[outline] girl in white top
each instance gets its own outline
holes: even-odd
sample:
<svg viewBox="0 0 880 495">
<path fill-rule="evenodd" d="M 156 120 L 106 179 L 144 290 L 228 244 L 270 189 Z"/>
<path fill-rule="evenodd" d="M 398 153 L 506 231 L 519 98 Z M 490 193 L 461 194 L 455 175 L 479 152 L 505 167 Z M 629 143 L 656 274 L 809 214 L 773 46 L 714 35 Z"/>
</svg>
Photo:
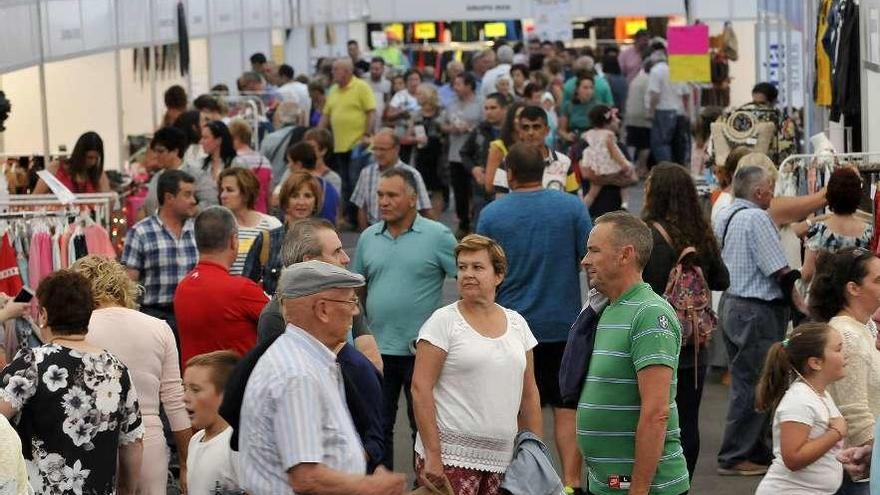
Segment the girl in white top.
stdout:
<svg viewBox="0 0 880 495">
<path fill-rule="evenodd" d="M 257 237 L 261 235 L 263 231 L 267 231 L 282 227 L 281 221 L 272 216 L 259 212 L 254 209 L 260 188 L 259 182 L 253 172 L 245 168 L 233 167 L 222 170 L 219 181 L 220 195 L 220 204 L 230 209 L 234 215 L 238 224 L 238 249 L 237 256 L 230 270 L 231 275 L 242 275 L 246 258 Z"/>
<path fill-rule="evenodd" d="M 617 143 L 617 134 L 620 129 L 621 122 L 616 109 L 603 105 L 598 105 L 590 111 L 589 116 L 592 127 L 582 135 L 588 146 L 584 149 L 581 162 L 581 167 L 585 176 L 589 175 L 588 170 L 597 175 L 608 176 L 618 176 L 633 183 L 638 181 L 634 165 L 625 158 Z M 586 205 L 590 206 L 598 196 L 603 186 L 593 182 L 584 201 Z"/>
<path fill-rule="evenodd" d="M 436 311 L 420 330 L 412 383 L 415 415 L 419 433 L 416 440 L 417 472 L 421 484 L 430 483 L 440 487 L 443 476 L 448 478 L 455 493 L 460 493 L 462 483 L 479 481 L 481 485 L 497 488 L 512 458 L 516 433 L 523 428 L 542 436 L 541 412 L 533 368 L 532 349 L 537 343 L 523 317 L 514 311 L 499 307 L 494 301 L 496 288 L 503 279 L 507 264 L 503 251 L 493 240 L 479 235 L 469 235 L 457 246 L 458 284 L 461 300 Z"/>
<path fill-rule="evenodd" d="M 756 407 L 761 410 L 775 409 L 773 424 L 773 447 L 775 458 L 766 475 L 756 491 L 756 495 L 776 495 L 782 493 L 787 495 L 834 494 L 841 485 L 843 478 L 843 466 L 836 458 L 843 446 L 843 441 L 847 434 L 847 424 L 827 390 L 828 386 L 843 377 L 846 363 L 842 350 L 843 346 L 842 337 L 836 329 L 824 323 L 811 323 L 799 326 L 793 330 L 789 338 L 771 346 L 757 390 Z"/>
</svg>

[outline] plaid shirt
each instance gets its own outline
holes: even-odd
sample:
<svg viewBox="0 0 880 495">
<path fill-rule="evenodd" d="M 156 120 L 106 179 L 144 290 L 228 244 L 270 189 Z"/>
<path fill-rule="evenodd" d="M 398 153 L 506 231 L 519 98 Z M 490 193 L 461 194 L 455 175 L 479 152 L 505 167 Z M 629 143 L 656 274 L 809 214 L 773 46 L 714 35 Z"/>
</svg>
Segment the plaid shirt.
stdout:
<svg viewBox="0 0 880 495">
<path fill-rule="evenodd" d="M 378 163 L 374 162 L 361 170 L 356 186 L 352 193 L 350 201 L 359 208 L 366 208 L 368 223 L 372 225 L 381 221 L 378 205 L 378 184 L 381 173 Z M 414 175 L 417 185 L 417 209 L 421 211 L 432 208 L 432 204 L 421 174 L 413 167 L 400 161 L 393 167 L 405 169 Z"/>
<path fill-rule="evenodd" d="M 171 304 L 179 281 L 194 267 L 198 260 L 198 253 L 194 237 L 194 222 L 190 219 L 185 222 L 179 240 L 164 226 L 158 215 L 152 215 L 139 222 L 127 233 L 124 251 L 120 262 L 130 269 L 139 270 L 140 280 L 145 289 L 142 305 Z"/>
<path fill-rule="evenodd" d="M 752 202 L 737 197 L 733 203 L 720 211 L 715 227 L 715 234 L 723 248 L 722 257 L 730 274 L 730 285 L 727 291 L 730 295 L 747 298 L 755 298 L 767 301 L 783 298 L 783 294 L 774 274 L 788 265 L 781 243 L 779 233 L 769 214 Z M 731 217 L 738 209 L 742 211 Z M 727 230 L 725 237 L 725 226 Z"/>
</svg>

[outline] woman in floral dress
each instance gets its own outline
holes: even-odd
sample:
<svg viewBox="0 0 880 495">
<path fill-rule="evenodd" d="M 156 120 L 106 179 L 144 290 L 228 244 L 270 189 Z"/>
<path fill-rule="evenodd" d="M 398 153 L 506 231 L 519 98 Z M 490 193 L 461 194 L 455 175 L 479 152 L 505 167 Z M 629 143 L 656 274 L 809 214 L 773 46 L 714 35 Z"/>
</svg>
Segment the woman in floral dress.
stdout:
<svg viewBox="0 0 880 495">
<path fill-rule="evenodd" d="M 21 351 L 3 371 L 0 380 L 0 412 L 14 423 L 24 440 L 22 445 L 31 484 L 37 494 L 134 494 L 141 461 L 143 428 L 136 396 L 127 368 L 113 355 L 102 349 L 86 343 L 85 337 L 94 305 L 89 282 L 81 275 L 69 270 L 61 270 L 42 280 L 37 292 L 40 308 L 40 325 L 46 345 Z"/>
</svg>

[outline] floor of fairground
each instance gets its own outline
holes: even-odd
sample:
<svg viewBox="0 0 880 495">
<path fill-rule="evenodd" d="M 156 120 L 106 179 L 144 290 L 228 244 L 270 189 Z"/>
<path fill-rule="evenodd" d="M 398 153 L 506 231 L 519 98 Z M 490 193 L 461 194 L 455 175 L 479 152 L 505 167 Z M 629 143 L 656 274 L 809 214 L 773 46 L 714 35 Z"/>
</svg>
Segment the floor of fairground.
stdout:
<svg viewBox="0 0 880 495">
<path fill-rule="evenodd" d="M 705 386 L 700 419 L 701 447 L 700 455 L 690 493 L 697 495 L 709 494 L 716 495 L 744 495 L 754 493 L 761 477 L 721 477 L 716 472 L 717 465 L 716 458 L 722 438 L 728 399 L 728 387 L 722 384 L 718 373 L 711 373 Z M 396 423 L 394 447 L 395 455 L 394 465 L 396 471 L 406 473 L 410 482 L 414 481 L 412 443 L 402 394 Z M 640 215 L 643 201 L 643 188 L 637 186 L 627 191 L 628 209 L 636 215 Z M 555 444 L 552 437 L 552 411 L 544 408 L 544 426 L 547 445 L 554 454 L 554 461 L 559 468 L 558 460 L 555 456 Z M 343 245 L 349 254 L 353 256 L 357 240 L 357 234 L 346 232 L 342 234 Z M 455 281 L 447 280 L 444 289 L 444 304 L 450 303 L 456 299 Z M 456 230 L 456 220 L 453 208 L 448 208 L 441 218 L 442 222 Z"/>
</svg>

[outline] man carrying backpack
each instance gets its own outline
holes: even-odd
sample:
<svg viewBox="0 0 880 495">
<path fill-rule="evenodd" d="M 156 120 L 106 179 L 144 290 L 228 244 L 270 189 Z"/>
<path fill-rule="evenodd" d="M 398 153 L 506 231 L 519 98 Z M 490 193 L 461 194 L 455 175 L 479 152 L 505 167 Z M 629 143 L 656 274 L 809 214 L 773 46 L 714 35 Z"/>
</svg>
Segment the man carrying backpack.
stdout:
<svg viewBox="0 0 880 495">
<path fill-rule="evenodd" d="M 653 249 L 642 274 L 644 281 L 651 285 L 654 292 L 663 296 L 673 306 L 682 327 L 682 344 L 678 366 L 676 404 L 678 409 L 682 448 L 687 462 L 689 474 L 693 476 L 700 450 L 699 413 L 704 381 L 709 363 L 707 345 L 709 338 L 721 338 L 720 332 L 715 331 L 717 320 L 711 305 L 711 290 L 725 291 L 729 284 L 729 273 L 721 257 L 720 250 L 705 217 L 694 213 L 700 211 L 696 190 L 688 171 L 677 164 L 662 163 L 652 169 L 647 190 L 644 219 L 652 231 Z"/>
</svg>

